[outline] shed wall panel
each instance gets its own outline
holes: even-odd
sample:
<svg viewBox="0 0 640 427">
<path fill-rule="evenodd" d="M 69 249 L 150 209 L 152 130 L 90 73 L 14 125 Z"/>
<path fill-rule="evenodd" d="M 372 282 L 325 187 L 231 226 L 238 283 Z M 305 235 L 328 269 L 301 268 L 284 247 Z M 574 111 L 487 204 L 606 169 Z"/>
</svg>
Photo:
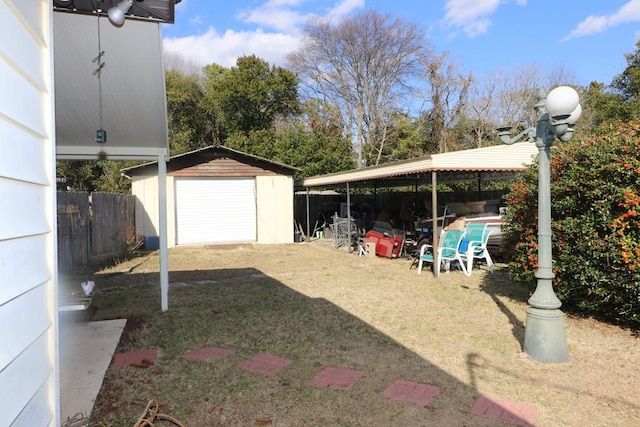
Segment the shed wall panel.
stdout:
<svg viewBox="0 0 640 427">
<path fill-rule="evenodd" d="M 136 197 L 135 224 L 137 233 L 146 237 L 153 236 L 158 236 L 159 224 L 159 217 L 158 180 L 157 176 L 144 175 L 146 176 L 134 176 L 132 179 L 132 192 Z M 175 247 L 175 212 L 174 181 L 173 177 L 167 176 L 167 237 L 168 247 Z"/>
<path fill-rule="evenodd" d="M 158 194 L 157 177 L 137 176 L 132 178 L 132 192 L 137 198 L 135 222 L 137 233 L 146 236 L 158 236 Z"/>
<path fill-rule="evenodd" d="M 293 229 L 294 220 L 293 215 L 293 179 L 289 176 L 258 176 L 256 180 L 257 210 L 257 221 L 258 243 L 292 243 L 294 234 Z"/>
</svg>

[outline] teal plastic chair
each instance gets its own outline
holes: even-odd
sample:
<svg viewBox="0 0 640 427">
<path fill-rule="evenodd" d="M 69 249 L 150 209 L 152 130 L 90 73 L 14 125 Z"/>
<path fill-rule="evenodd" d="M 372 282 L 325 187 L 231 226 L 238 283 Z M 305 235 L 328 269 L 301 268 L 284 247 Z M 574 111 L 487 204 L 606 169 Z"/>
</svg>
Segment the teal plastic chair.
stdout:
<svg viewBox="0 0 640 427">
<path fill-rule="evenodd" d="M 488 224 L 481 222 L 468 222 L 465 228 L 465 233 L 466 247 L 461 247 L 461 256 L 466 262 L 466 274 L 471 275 L 474 259 L 484 259 L 488 265 L 489 271 L 493 273 L 494 269 L 494 264 L 487 248 L 488 239 L 491 233 L 491 230 L 487 229 Z"/>
<path fill-rule="evenodd" d="M 434 272 L 437 277 L 440 273 L 441 265 L 445 265 L 445 270 L 449 273 L 449 268 L 452 262 L 457 261 L 463 272 L 467 275 L 466 267 L 462 257 L 462 253 L 459 248 L 464 237 L 464 232 L 460 230 L 447 230 L 442 236 L 437 251 L 439 262 L 434 265 Z M 426 245 L 421 248 L 419 257 L 418 274 L 421 274 L 423 263 L 428 262 L 434 264 L 434 254 L 432 245 Z M 425 252 L 431 247 L 431 254 Z"/>
</svg>

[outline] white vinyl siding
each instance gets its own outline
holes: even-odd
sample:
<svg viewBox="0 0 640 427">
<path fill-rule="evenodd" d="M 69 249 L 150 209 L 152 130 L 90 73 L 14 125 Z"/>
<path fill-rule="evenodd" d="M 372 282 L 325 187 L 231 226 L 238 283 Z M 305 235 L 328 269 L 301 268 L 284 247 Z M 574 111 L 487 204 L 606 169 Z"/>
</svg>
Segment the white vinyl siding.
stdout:
<svg viewBox="0 0 640 427">
<path fill-rule="evenodd" d="M 256 191 L 254 178 L 176 178 L 176 230 L 177 244 L 196 244 L 242 242 L 255 242 L 257 238 L 256 221 Z"/>
<path fill-rule="evenodd" d="M 56 220 L 54 174 L 55 164 L 52 61 L 51 36 L 52 5 L 50 0 L 0 0 L 0 69 L 2 80 L 0 87 L 0 194 L 5 202 L 0 215 L 0 426 L 52 426 L 60 424 L 58 411 L 57 328 L 55 224 Z"/>
</svg>

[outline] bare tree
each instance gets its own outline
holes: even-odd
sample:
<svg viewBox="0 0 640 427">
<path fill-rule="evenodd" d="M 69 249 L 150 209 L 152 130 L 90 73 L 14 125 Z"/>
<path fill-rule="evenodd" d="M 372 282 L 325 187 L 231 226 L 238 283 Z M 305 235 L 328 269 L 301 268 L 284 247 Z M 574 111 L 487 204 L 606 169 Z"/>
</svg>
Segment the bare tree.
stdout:
<svg viewBox="0 0 640 427">
<path fill-rule="evenodd" d="M 421 74 L 427 49 L 423 32 L 416 24 L 372 10 L 368 10 L 337 23 L 320 19 L 310 20 L 304 28 L 304 36 L 299 50 L 288 56 L 288 67 L 296 72 L 312 97 L 321 98 L 339 107 L 344 118 L 345 136 L 354 141 L 358 167 L 379 163 L 386 143 L 388 117 L 398 109 L 399 103 L 414 93 L 411 86 Z"/>
<path fill-rule="evenodd" d="M 482 81 L 478 81 L 474 79 L 470 92 L 470 96 L 471 100 L 469 104 L 467 113 L 469 117 L 472 145 L 476 148 L 482 147 L 485 142 L 493 132 L 496 127 L 493 116 L 494 102 L 497 97 L 497 93 L 499 89 L 499 81 L 494 78 L 489 78 Z"/>
<path fill-rule="evenodd" d="M 505 125 L 515 126 L 527 120 L 535 119 L 534 117 L 527 119 L 528 109 L 536 99 L 532 97 L 535 93 L 535 89 L 539 79 L 535 70 L 519 69 L 512 71 L 494 70 L 482 78 L 475 78 L 471 90 L 471 100 L 466 113 L 470 122 L 470 130 L 472 134 L 475 148 L 488 144 L 487 139 L 492 138 L 497 127 Z M 526 81 L 532 81 L 530 86 Z"/>
<path fill-rule="evenodd" d="M 574 70 L 565 64 L 561 63 L 554 64 L 547 72 L 546 77 L 547 89 L 551 89 L 560 85 L 566 85 L 579 86 L 579 80 Z"/>
<path fill-rule="evenodd" d="M 198 65 L 195 61 L 175 52 L 170 52 L 165 49 L 163 52 L 163 61 L 165 70 L 177 71 L 186 76 L 193 75 L 198 76 L 202 75 L 202 66 Z"/>
<path fill-rule="evenodd" d="M 522 128 L 535 125 L 537 118 L 533 107 L 537 101 L 538 89 L 549 90 L 561 84 L 574 84 L 577 80 L 575 73 L 566 67 L 557 65 L 545 72 L 538 64 L 532 63 L 509 70 L 495 70 L 481 78 L 476 78 L 471 89 L 471 100 L 465 113 L 469 119 L 476 147 L 496 143 L 494 131 L 496 127 L 506 125 Z"/>
<path fill-rule="evenodd" d="M 456 134 L 450 131 L 463 116 L 467 108 L 469 99 L 469 90 L 473 80 L 471 74 L 464 74 L 456 63 L 450 58 L 449 53 L 431 54 L 426 65 L 426 79 L 428 83 L 428 91 L 429 107 L 428 118 L 431 128 L 431 138 L 438 148 L 438 152 L 445 152 L 460 148 L 460 141 L 456 141 Z"/>
</svg>

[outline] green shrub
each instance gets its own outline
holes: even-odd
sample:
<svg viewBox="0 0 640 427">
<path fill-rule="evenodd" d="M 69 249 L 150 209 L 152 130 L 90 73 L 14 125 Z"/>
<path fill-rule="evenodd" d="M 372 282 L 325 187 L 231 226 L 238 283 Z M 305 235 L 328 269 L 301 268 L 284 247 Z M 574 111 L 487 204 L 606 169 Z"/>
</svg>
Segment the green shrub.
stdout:
<svg viewBox="0 0 640 427">
<path fill-rule="evenodd" d="M 603 126 L 599 134 L 583 142 L 556 143 L 552 149 L 551 160 L 552 238 L 554 262 L 554 288 L 565 309 L 577 313 L 640 325 L 640 122 L 629 122 Z M 537 164 L 529 167 L 516 181 L 506 199 L 508 207 L 504 225 L 505 245 L 504 249 L 512 278 L 535 287 L 534 273 L 537 267 Z"/>
</svg>

